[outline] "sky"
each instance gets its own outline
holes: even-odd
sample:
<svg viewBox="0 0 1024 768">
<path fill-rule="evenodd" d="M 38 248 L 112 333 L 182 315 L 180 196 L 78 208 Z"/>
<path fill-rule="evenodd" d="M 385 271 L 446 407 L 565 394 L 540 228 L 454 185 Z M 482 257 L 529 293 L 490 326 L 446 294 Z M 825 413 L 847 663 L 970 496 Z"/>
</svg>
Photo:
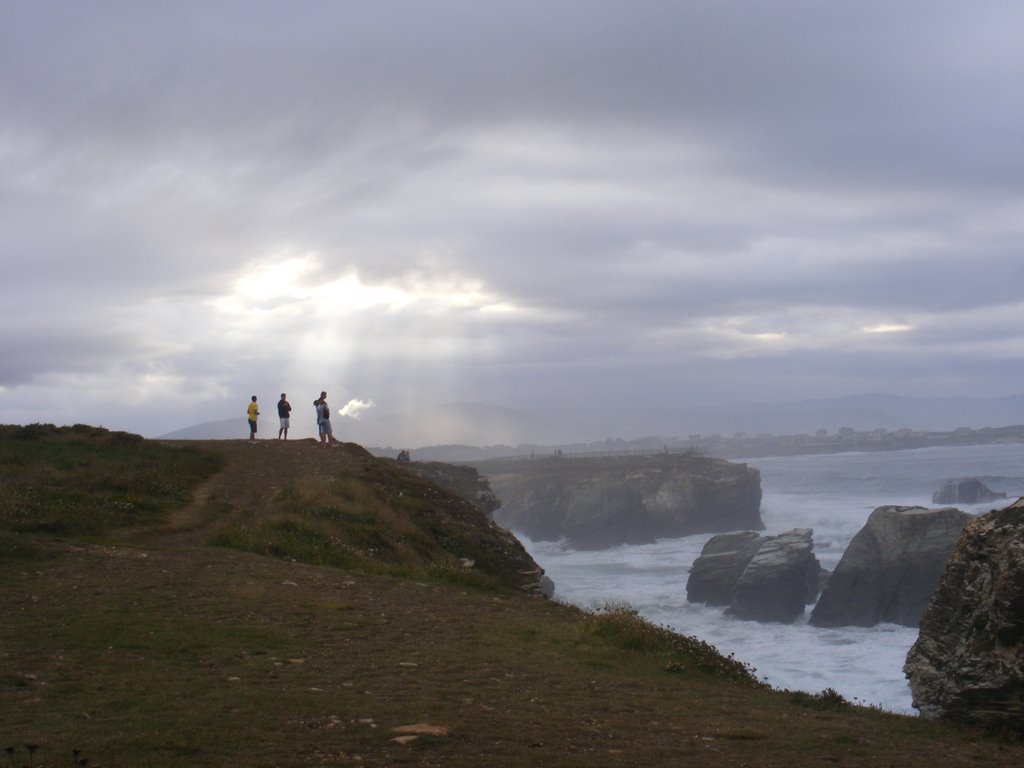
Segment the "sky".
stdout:
<svg viewBox="0 0 1024 768">
<path fill-rule="evenodd" d="M 0 0 L 0 423 L 89 423 L 153 436 L 195 423 L 243 415 L 253 393 L 269 412 L 282 391 L 303 407 L 325 389 L 336 407 L 363 416 L 468 400 L 527 409 L 707 406 L 739 400 L 777 402 L 877 392 L 908 396 L 1004 396 L 1022 393 L 1024 244 L 1024 5 L 1018 2 L 751 0 L 440 0 L 73 2 Z"/>
</svg>

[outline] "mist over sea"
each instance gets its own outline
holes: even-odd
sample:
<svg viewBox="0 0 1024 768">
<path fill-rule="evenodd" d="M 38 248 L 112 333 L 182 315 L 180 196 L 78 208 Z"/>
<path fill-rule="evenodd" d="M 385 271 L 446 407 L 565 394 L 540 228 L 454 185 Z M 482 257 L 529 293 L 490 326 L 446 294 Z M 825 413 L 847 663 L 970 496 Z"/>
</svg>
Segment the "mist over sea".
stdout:
<svg viewBox="0 0 1024 768">
<path fill-rule="evenodd" d="M 575 551 L 555 542 L 533 542 L 519 534 L 528 550 L 556 584 L 556 599 L 589 608 L 611 601 L 626 602 L 650 620 L 704 640 L 751 666 L 774 687 L 815 693 L 831 687 L 850 700 L 902 713 L 915 713 L 902 668 L 907 651 L 917 636 L 917 629 L 888 624 L 870 628 L 817 628 L 806 624 L 812 605 L 795 625 L 763 624 L 724 617 L 722 609 L 687 603 L 685 587 L 690 568 L 710 534 L 658 541 L 648 545 L 622 546 L 600 551 Z M 889 504 L 932 507 L 931 495 L 949 479 L 978 476 L 991 490 L 1007 493 L 1009 501 L 958 506 L 975 516 L 1006 505 L 1024 493 L 1024 444 L 950 447 L 883 452 L 759 458 L 745 461 L 762 472 L 762 515 L 768 535 L 800 527 L 814 528 L 815 552 L 823 567 L 833 571 L 847 545 L 876 507 Z"/>
</svg>

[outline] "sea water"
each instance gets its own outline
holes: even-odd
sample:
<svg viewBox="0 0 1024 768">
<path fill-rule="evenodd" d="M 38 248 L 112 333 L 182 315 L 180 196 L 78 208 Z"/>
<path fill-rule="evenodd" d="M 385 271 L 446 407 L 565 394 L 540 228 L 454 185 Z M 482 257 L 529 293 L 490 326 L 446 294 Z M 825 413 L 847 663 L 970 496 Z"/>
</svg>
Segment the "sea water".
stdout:
<svg viewBox="0 0 1024 768">
<path fill-rule="evenodd" d="M 811 605 L 802 619 L 791 625 L 758 623 L 725 617 L 722 609 L 687 602 L 685 588 L 690 569 L 710 534 L 590 551 L 577 551 L 556 542 L 533 542 L 519 534 L 528 550 L 556 584 L 556 599 L 587 608 L 598 608 L 608 603 L 626 603 L 650 620 L 703 640 L 753 667 L 758 675 L 776 688 L 814 693 L 830 688 L 852 701 L 902 713 L 913 713 L 910 692 L 902 670 L 907 651 L 917 637 L 917 629 L 889 624 L 868 628 L 817 628 L 806 624 Z M 850 541 L 877 506 L 895 505 L 935 507 L 930 498 L 947 480 L 977 476 L 992 490 L 1006 493 L 1010 501 L 958 506 L 975 515 L 1005 506 L 1024 493 L 1024 444 L 963 447 L 944 447 L 898 451 L 759 458 L 745 461 L 762 472 L 762 515 L 768 536 L 799 527 L 814 529 L 815 552 L 823 567 L 833 571 Z"/>
</svg>

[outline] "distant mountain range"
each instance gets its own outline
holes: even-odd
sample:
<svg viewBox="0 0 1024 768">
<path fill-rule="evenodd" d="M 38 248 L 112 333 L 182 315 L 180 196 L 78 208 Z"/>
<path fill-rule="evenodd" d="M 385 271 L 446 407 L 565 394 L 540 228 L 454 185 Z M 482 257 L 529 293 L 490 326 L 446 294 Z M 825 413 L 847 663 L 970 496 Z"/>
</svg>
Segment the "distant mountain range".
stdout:
<svg viewBox="0 0 1024 768">
<path fill-rule="evenodd" d="M 412 448 L 430 445 L 458 444 L 482 446 L 500 444 L 514 446 L 527 443 L 547 445 L 573 441 L 589 431 L 589 425 L 575 421 L 571 416 L 556 417 L 494 405 L 477 403 L 453 403 L 413 411 L 366 416 L 358 419 L 336 415 L 332 417 L 332 426 L 337 438 L 370 446 L 388 446 Z M 160 436 L 161 439 L 229 439 L 248 436 L 247 420 L 242 417 L 194 425 Z M 289 438 L 313 437 L 317 431 L 311 408 L 308 423 L 294 415 L 291 420 L 294 426 L 289 432 Z M 261 438 L 277 437 L 278 425 L 277 418 L 264 418 L 260 422 Z"/>
<path fill-rule="evenodd" d="M 628 440 L 646 436 L 685 438 L 691 435 L 748 433 L 797 434 L 826 429 L 832 432 L 844 426 L 860 431 L 880 428 L 946 431 L 962 427 L 997 427 L 1024 423 L 1024 395 L 998 398 L 942 397 L 905 397 L 881 394 L 782 403 L 743 402 L 703 408 L 696 407 L 601 410 L 583 408 L 522 410 L 484 403 L 454 403 L 405 412 L 387 413 L 357 419 L 335 415 L 333 425 L 338 438 L 371 447 L 414 448 L 449 445 L 492 446 L 557 446 L 620 438 Z M 198 424 L 160 436 L 164 439 L 243 439 L 249 434 L 244 417 Z M 293 417 L 290 438 L 314 437 L 316 429 L 311 408 L 308 420 Z M 277 418 L 261 419 L 261 438 L 277 437 Z"/>
<path fill-rule="evenodd" d="M 629 424 L 641 434 L 664 435 L 665 424 L 678 425 L 680 438 L 690 434 L 732 434 L 736 432 L 784 434 L 813 433 L 820 429 L 835 430 L 845 426 L 858 430 L 910 428 L 925 431 L 947 431 L 962 427 L 976 428 L 1006 426 L 1024 423 L 1024 395 L 994 398 L 948 397 L 910 397 L 881 394 L 866 394 L 838 398 L 779 403 L 740 402 L 703 408 L 682 408 L 671 414 L 662 410 L 623 412 L 619 418 L 619 425 Z"/>
</svg>

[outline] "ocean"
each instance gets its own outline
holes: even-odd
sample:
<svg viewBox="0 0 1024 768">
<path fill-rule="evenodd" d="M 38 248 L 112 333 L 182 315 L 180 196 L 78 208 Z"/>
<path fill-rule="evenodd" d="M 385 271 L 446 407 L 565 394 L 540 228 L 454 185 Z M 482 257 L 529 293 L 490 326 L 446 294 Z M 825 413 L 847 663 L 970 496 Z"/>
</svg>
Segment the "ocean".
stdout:
<svg viewBox="0 0 1024 768">
<path fill-rule="evenodd" d="M 517 533 L 533 557 L 554 581 L 557 600 L 593 609 L 608 603 L 626 603 L 650 620 L 711 643 L 718 650 L 754 667 L 758 675 L 777 688 L 815 693 L 830 687 L 854 703 L 876 706 L 896 713 L 915 714 L 902 668 L 907 651 L 917 637 L 917 629 L 885 624 L 870 628 L 816 628 L 805 623 L 812 606 L 795 625 L 764 624 L 725 617 L 722 609 L 687 603 L 685 587 L 690 568 L 711 534 L 660 540 L 652 544 L 623 546 L 597 551 L 576 551 L 556 542 L 534 542 Z M 933 507 L 931 497 L 947 480 L 978 476 L 991 490 L 1006 493 L 1009 500 L 958 506 L 975 516 L 1006 505 L 1024 494 L 1024 444 L 948 447 L 883 452 L 777 457 L 740 460 L 760 470 L 762 478 L 762 517 L 769 535 L 800 527 L 813 528 L 816 555 L 824 568 L 834 570 L 846 547 L 876 507 L 888 504 Z"/>
</svg>

